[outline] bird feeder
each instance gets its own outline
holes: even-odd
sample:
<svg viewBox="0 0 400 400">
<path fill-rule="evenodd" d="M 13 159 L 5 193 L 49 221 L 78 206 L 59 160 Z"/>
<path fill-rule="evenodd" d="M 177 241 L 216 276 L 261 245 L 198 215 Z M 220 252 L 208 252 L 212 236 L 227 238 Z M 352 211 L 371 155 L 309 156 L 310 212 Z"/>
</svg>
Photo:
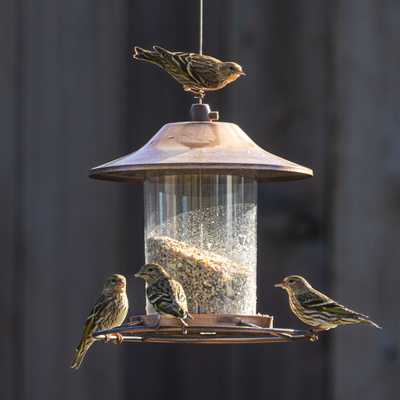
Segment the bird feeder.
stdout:
<svg viewBox="0 0 400 400">
<path fill-rule="evenodd" d="M 162 265 L 173 278 L 181 283 L 187 296 L 189 311 L 193 317 L 187 329 L 183 333 L 180 323 L 173 318 L 164 317 L 157 323 L 152 306 L 147 304 L 146 315 L 133 316 L 128 324 L 107 332 L 97 332 L 100 339 L 104 333 L 119 332 L 127 341 L 205 343 L 260 343 L 311 338 L 308 332 L 274 328 L 272 316 L 257 314 L 257 184 L 266 182 L 302 179 L 313 176 L 312 170 L 279 157 L 262 149 L 238 126 L 232 123 L 216 121 L 219 116 L 205 104 L 194 104 L 191 109 L 191 121 L 166 124 L 139 150 L 90 170 L 90 178 L 114 181 L 144 183 L 144 217 L 145 261 Z"/>
</svg>

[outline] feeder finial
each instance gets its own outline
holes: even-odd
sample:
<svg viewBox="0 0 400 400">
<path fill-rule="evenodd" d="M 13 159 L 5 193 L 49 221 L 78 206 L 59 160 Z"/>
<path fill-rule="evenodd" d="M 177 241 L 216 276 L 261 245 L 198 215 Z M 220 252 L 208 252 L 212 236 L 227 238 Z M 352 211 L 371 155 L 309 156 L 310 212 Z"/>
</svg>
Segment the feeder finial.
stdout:
<svg viewBox="0 0 400 400">
<path fill-rule="evenodd" d="M 211 111 L 210 107 L 208 104 L 198 103 L 196 104 L 192 104 L 190 111 L 191 120 L 194 121 L 204 121 L 202 122 L 218 121 L 219 119 L 219 112 L 217 111 Z"/>
</svg>

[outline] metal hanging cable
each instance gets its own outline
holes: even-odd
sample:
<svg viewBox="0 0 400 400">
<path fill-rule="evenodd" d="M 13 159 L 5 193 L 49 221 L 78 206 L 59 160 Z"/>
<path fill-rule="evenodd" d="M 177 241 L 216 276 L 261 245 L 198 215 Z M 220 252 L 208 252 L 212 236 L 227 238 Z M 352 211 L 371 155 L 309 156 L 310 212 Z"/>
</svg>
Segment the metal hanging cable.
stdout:
<svg viewBox="0 0 400 400">
<path fill-rule="evenodd" d="M 199 54 L 202 55 L 203 53 L 203 28 L 204 12 L 204 7 L 203 0 L 199 0 L 199 4 L 200 8 L 199 13 Z M 202 104 L 203 102 L 202 96 L 199 96 L 198 99 L 198 104 Z"/>
<path fill-rule="evenodd" d="M 203 0 L 199 0 L 200 2 L 199 22 L 199 54 L 202 55 L 203 53 L 203 17 L 204 11 Z"/>
</svg>

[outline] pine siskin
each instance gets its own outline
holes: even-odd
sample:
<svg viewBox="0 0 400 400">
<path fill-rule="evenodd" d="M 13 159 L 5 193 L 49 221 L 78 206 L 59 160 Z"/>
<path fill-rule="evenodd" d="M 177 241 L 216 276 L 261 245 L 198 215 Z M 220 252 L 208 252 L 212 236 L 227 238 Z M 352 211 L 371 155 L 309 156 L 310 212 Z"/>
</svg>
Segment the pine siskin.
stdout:
<svg viewBox="0 0 400 400">
<path fill-rule="evenodd" d="M 366 315 L 360 314 L 345 307 L 337 303 L 325 295 L 313 288 L 303 277 L 294 275 L 286 277 L 281 283 L 275 285 L 275 287 L 279 287 L 287 291 L 289 298 L 289 304 L 292 311 L 302 322 L 313 327 L 316 331 L 321 330 L 328 330 L 343 325 L 362 323 L 366 323 L 380 329 L 382 329 Z"/>
<path fill-rule="evenodd" d="M 205 91 L 213 91 L 221 89 L 241 76 L 245 74 L 239 64 L 232 62 L 223 62 L 213 57 L 194 53 L 176 52 L 171 52 L 159 46 L 153 46 L 154 51 L 143 49 L 139 47 L 134 47 L 135 53 L 133 57 L 138 60 L 146 61 L 155 64 L 163 69 L 182 85 L 185 91 L 189 91 L 202 98 L 204 97 Z"/>
<path fill-rule="evenodd" d="M 128 312 L 129 305 L 126 293 L 126 279 L 123 275 L 117 274 L 112 274 L 106 281 L 102 293 L 89 315 L 86 322 L 81 340 L 76 350 L 76 354 L 73 362 L 70 368 L 79 369 L 86 353 L 95 341 L 92 334 L 99 330 L 105 330 L 120 326 L 125 319 Z"/>
<path fill-rule="evenodd" d="M 170 315 L 179 318 L 184 326 L 188 326 L 184 319 L 190 319 L 192 318 L 188 311 L 186 296 L 183 288 L 181 284 L 170 277 L 163 267 L 157 264 L 145 264 L 135 276 L 135 277 L 144 279 L 147 283 L 146 294 L 149 301 L 157 312 L 158 314 Z"/>
</svg>

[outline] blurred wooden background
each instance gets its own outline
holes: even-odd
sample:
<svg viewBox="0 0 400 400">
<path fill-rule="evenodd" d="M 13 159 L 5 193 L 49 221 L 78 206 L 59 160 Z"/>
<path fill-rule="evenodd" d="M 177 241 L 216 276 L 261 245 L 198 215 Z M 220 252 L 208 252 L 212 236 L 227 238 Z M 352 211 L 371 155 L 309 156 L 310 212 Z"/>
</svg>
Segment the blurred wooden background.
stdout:
<svg viewBox="0 0 400 400">
<path fill-rule="evenodd" d="M 117 271 L 131 276 L 143 261 L 142 187 L 88 180 L 86 170 L 141 146 L 166 122 L 186 120 L 192 98 L 164 73 L 154 67 L 131 61 L 133 45 L 148 47 L 156 43 L 177 50 L 197 50 L 198 1 L 78 0 L 5 0 L 0 3 L 0 162 L 0 224 L 1 284 L 0 398 L 6 400 L 76 399 L 214 399 L 273 398 L 282 399 L 334 400 L 362 398 L 366 400 L 397 398 L 400 369 L 399 308 L 400 161 L 399 111 L 400 97 L 400 2 L 393 0 L 344 1 L 234 0 L 205 1 L 205 53 L 240 62 L 249 75 L 207 99 L 226 121 L 236 122 L 260 145 L 283 157 L 314 168 L 316 176 L 308 181 L 262 185 L 259 192 L 259 311 L 274 314 L 278 327 L 302 327 L 288 311 L 286 296 L 272 286 L 287 273 L 300 273 L 345 304 L 369 314 L 386 328 L 381 332 L 365 327 L 344 328 L 327 334 L 316 344 L 220 347 L 96 345 L 78 373 L 68 368 L 88 311 L 108 274 Z M 143 283 L 130 279 L 129 293 L 135 312 L 143 312 Z"/>
</svg>

